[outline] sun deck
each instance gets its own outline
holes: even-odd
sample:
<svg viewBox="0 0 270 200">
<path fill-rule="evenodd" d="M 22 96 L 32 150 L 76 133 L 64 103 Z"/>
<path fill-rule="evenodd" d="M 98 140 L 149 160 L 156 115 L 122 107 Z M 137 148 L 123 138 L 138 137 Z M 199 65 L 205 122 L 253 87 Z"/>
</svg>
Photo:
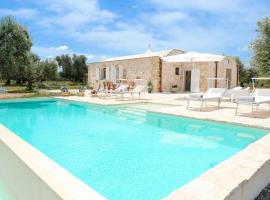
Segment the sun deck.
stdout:
<svg viewBox="0 0 270 200">
<path fill-rule="evenodd" d="M 92 97 L 86 92 L 87 95 L 84 97 L 73 96 L 67 97 L 56 97 L 63 99 L 91 103 L 103 105 L 119 105 L 123 104 L 146 103 L 155 103 L 161 105 L 151 108 L 151 111 L 156 112 L 173 115 L 180 116 L 202 119 L 224 122 L 241 124 L 243 125 L 263 128 L 270 129 L 270 111 L 269 105 L 266 104 L 260 105 L 259 109 L 257 113 L 251 111 L 251 106 L 247 105 L 241 105 L 239 109 L 239 115 L 235 116 L 235 110 L 236 104 L 225 100 L 221 102 L 220 108 L 218 108 L 216 102 L 207 102 L 207 106 L 203 108 L 202 112 L 200 112 L 200 102 L 191 102 L 189 110 L 186 110 L 186 106 L 187 102 L 185 98 L 188 94 L 183 93 L 179 94 L 156 93 L 150 94 L 146 93 L 142 94 L 141 100 L 132 100 L 129 98 L 120 99 L 112 98 L 104 98 Z M 165 104 L 166 105 L 171 105 L 170 107 L 166 106 L 167 107 L 161 106 Z"/>
</svg>

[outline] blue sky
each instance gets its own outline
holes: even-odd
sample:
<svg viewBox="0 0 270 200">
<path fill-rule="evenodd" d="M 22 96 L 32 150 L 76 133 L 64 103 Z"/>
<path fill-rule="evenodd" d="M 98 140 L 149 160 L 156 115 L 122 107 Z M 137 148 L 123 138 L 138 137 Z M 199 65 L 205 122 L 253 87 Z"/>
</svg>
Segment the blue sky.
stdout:
<svg viewBox="0 0 270 200">
<path fill-rule="evenodd" d="M 266 0 L 171 0 L 124 0 L 120 1 L 112 0 L 45 0 L 41 1 L 31 0 L 0 0 L 0 16 L 10 15 L 14 15 L 18 21 L 27 27 L 31 35 L 34 44 L 32 50 L 42 58 L 53 57 L 60 54 L 85 54 L 90 62 L 104 58 L 109 57 L 141 53 L 146 51 L 148 44 L 151 44 L 153 51 L 177 48 L 186 51 L 196 51 L 236 56 L 240 56 L 248 65 L 251 51 L 247 47 L 256 35 L 256 21 L 270 14 L 270 1 Z"/>
</svg>

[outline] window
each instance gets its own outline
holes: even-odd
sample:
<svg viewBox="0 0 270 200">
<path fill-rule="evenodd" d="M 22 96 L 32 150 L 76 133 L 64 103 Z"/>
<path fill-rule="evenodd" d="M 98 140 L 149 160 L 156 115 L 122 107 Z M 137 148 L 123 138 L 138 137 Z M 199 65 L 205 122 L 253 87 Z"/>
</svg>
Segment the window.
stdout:
<svg viewBox="0 0 270 200">
<path fill-rule="evenodd" d="M 106 68 L 103 68 L 102 71 L 102 80 L 106 79 Z"/>
<path fill-rule="evenodd" d="M 125 68 L 123 71 L 123 79 L 127 79 L 127 70 Z"/>
<path fill-rule="evenodd" d="M 179 75 L 180 74 L 179 71 L 179 67 L 176 67 L 175 70 L 175 75 Z"/>
<path fill-rule="evenodd" d="M 116 80 L 119 80 L 119 67 L 116 67 Z"/>
</svg>

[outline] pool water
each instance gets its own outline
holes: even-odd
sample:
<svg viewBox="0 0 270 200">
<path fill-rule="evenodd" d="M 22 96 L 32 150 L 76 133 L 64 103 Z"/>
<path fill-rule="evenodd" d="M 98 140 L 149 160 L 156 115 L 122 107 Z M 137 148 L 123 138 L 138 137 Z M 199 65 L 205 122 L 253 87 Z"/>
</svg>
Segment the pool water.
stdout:
<svg viewBox="0 0 270 200">
<path fill-rule="evenodd" d="M 0 122 L 22 138 L 107 198 L 119 200 L 124 199 L 148 199 L 161 199 L 198 176 L 241 150 L 251 143 L 264 136 L 268 132 L 265 130 L 250 128 L 228 124 L 217 123 L 206 121 L 160 114 L 149 112 L 144 108 L 133 106 L 101 106 L 54 99 L 42 99 L 38 100 L 8 101 L 0 103 Z"/>
</svg>

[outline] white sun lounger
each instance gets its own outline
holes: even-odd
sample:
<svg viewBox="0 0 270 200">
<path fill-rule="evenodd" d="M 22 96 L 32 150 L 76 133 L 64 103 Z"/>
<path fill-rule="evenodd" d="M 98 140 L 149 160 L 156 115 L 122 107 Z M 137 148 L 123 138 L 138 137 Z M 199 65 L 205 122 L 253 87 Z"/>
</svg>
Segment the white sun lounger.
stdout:
<svg viewBox="0 0 270 200">
<path fill-rule="evenodd" d="M 223 97 L 231 98 L 231 94 L 232 95 L 238 91 L 242 90 L 244 88 L 240 87 L 235 87 L 231 89 L 227 89 L 226 92 L 225 92 Z"/>
<path fill-rule="evenodd" d="M 236 98 L 237 99 L 243 96 L 250 96 L 250 87 L 247 87 L 247 88 L 235 91 L 233 92 L 235 93 L 232 93 L 230 98 L 231 102 L 236 102 Z"/>
<path fill-rule="evenodd" d="M 223 96 L 223 98 L 228 98 L 232 103 L 234 99 L 233 100 L 234 96 L 243 96 L 242 93 L 245 94 L 246 94 L 248 93 L 244 91 L 247 90 L 242 88 L 242 87 L 235 87 L 231 89 L 227 89 Z"/>
<path fill-rule="evenodd" d="M 258 108 L 260 104 L 269 104 L 269 108 L 270 106 L 270 89 L 255 89 L 255 90 L 251 96 L 242 96 L 237 98 L 236 101 L 237 107 L 236 105 L 235 115 L 239 114 L 238 113 L 239 104 L 247 104 L 252 106 L 252 110 L 253 112 L 253 107 L 255 104 L 256 108 L 256 113 L 258 110 Z"/>
<path fill-rule="evenodd" d="M 200 111 L 202 111 L 203 103 L 207 101 L 217 101 L 218 103 L 218 107 L 220 107 L 220 102 L 223 96 L 227 89 L 225 88 L 209 88 L 205 94 L 190 94 L 187 98 L 187 105 L 186 109 L 190 108 L 189 107 L 189 104 L 191 100 L 196 101 L 201 101 L 201 104 Z"/>
</svg>

